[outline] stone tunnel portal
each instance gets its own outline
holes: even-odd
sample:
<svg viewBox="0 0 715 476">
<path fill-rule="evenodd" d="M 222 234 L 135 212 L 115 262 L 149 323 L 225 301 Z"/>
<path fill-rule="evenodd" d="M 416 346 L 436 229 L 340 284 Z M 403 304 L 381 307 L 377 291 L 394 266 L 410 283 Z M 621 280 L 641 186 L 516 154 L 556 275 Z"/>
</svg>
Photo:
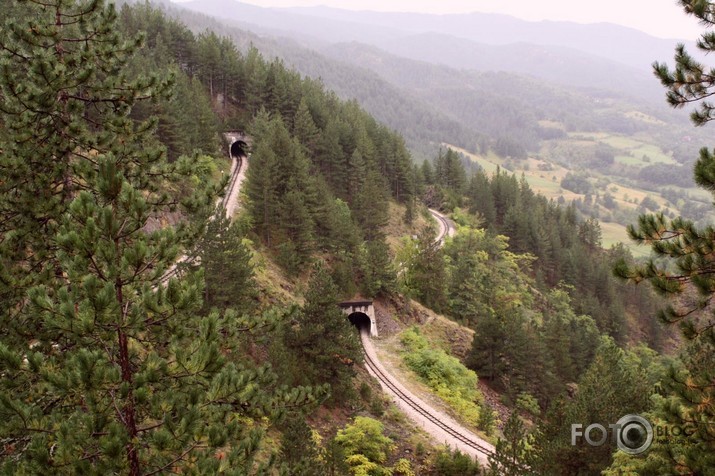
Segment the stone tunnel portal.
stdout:
<svg viewBox="0 0 715 476">
<path fill-rule="evenodd" d="M 375 312 L 372 301 L 346 301 L 341 303 L 340 302 L 340 307 L 350 322 L 361 330 L 364 328 L 368 330 L 371 337 L 375 337 L 378 335 L 377 330 L 377 325 L 375 316 Z"/>
<path fill-rule="evenodd" d="M 237 140 L 231 144 L 230 151 L 232 157 L 246 157 L 247 155 L 248 147 L 247 143 L 241 140 Z"/>
</svg>

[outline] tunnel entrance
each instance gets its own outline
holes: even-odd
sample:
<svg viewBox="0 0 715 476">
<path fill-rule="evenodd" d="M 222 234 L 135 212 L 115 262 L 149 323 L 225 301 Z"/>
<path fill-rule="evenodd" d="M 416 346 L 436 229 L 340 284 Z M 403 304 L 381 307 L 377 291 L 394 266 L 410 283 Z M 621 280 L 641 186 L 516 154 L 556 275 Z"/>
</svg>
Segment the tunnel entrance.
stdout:
<svg viewBox="0 0 715 476">
<path fill-rule="evenodd" d="M 378 337 L 377 324 L 372 300 L 361 300 L 357 301 L 345 301 L 338 304 L 351 323 L 360 329 L 366 328 L 371 337 Z"/>
<path fill-rule="evenodd" d="M 248 146 L 246 142 L 239 140 L 232 143 L 230 148 L 230 152 L 232 157 L 247 157 Z"/>
<path fill-rule="evenodd" d="M 361 312 L 354 312 L 348 315 L 348 320 L 361 332 L 364 330 L 371 331 L 371 321 L 370 317 L 366 314 Z"/>
</svg>

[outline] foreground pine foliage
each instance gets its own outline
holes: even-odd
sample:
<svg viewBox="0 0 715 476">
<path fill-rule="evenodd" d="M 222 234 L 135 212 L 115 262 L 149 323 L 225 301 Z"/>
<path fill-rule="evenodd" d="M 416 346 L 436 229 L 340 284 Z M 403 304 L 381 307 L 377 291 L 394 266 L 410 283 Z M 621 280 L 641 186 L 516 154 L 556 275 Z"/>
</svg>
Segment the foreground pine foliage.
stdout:
<svg viewBox="0 0 715 476">
<path fill-rule="evenodd" d="M 316 394 L 304 388 L 280 389 L 269 367 L 256 367 L 241 359 L 235 342 L 256 325 L 232 312 L 201 315 L 202 273 L 161 280 L 182 252 L 193 245 L 202 230 L 200 219 L 185 220 L 175 228 L 147 229 L 149 219 L 177 209 L 185 217 L 207 217 L 216 192 L 196 164 L 185 157 L 169 163 L 164 148 L 154 139 L 155 117 L 138 123 L 129 116 L 136 102 L 160 99 L 170 93 L 172 80 L 154 76 L 131 79 L 123 73 L 140 40 L 128 42 L 119 37 L 114 6 L 98 1 L 55 0 L 12 4 L 17 16 L 0 30 L 1 105 L 0 180 L 0 333 L 0 472 L 7 474 L 152 474 L 175 472 L 186 474 L 260 474 L 273 463 L 268 454 L 257 460 L 264 423 L 280 415 L 283 409 L 316 400 Z M 275 313 L 261 318 L 264 322 L 276 318 Z"/>
</svg>

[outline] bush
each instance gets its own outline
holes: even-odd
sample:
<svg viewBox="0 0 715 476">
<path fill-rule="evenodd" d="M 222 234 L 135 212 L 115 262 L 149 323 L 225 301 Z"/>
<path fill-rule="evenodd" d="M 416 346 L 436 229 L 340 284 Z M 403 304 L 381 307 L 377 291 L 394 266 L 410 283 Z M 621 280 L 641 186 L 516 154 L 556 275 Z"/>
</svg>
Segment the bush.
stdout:
<svg viewBox="0 0 715 476">
<path fill-rule="evenodd" d="M 378 417 L 382 417 L 384 415 L 385 411 L 385 406 L 383 402 L 380 398 L 377 398 L 373 399 L 370 405 L 370 412 L 374 415 Z"/>
<path fill-rule="evenodd" d="M 415 474 L 411 467 L 410 461 L 402 457 L 392 469 L 392 474 L 395 476 L 415 476 Z"/>
<path fill-rule="evenodd" d="M 386 461 L 389 453 L 394 450 L 394 445 L 391 439 L 383 434 L 384 427 L 381 422 L 371 418 L 358 416 L 354 419 L 354 423 L 348 425 L 343 429 L 339 430 L 334 440 L 343 448 L 348 459 L 352 456 L 357 455 L 363 455 L 369 460 L 373 462 L 382 463 Z"/>
<path fill-rule="evenodd" d="M 372 390 L 370 386 L 365 382 L 362 382 L 360 385 L 359 392 L 360 396 L 363 400 L 370 401 L 372 398 Z"/>
<path fill-rule="evenodd" d="M 522 392 L 517 396 L 516 403 L 517 408 L 525 411 L 533 416 L 538 416 L 541 412 L 537 399 L 533 396 L 527 392 Z"/>
<path fill-rule="evenodd" d="M 453 450 L 448 450 L 438 453 L 435 462 L 435 466 L 436 474 L 443 476 L 473 476 L 479 474 L 480 468 L 478 463 L 470 457 L 462 453 L 458 450 Z"/>
<path fill-rule="evenodd" d="M 404 359 L 409 368 L 413 371 L 426 383 L 458 414 L 466 421 L 473 425 L 477 426 L 480 420 L 478 404 L 484 399 L 477 388 L 478 378 L 475 372 L 466 368 L 457 358 L 449 355 L 443 350 L 430 348 L 427 339 L 421 335 L 415 326 L 403 332 L 401 342 L 405 348 Z"/>
</svg>

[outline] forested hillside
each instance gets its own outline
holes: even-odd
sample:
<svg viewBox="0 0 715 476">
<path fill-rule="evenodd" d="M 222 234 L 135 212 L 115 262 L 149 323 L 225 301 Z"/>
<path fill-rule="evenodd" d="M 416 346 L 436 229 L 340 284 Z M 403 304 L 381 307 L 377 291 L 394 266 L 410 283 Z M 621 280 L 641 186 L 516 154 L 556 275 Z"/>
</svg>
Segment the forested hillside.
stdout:
<svg viewBox="0 0 715 476">
<path fill-rule="evenodd" d="M 663 419 L 671 417 L 658 390 L 668 385 L 668 365 L 684 377 L 708 348 L 693 347 L 683 361 L 667 356 L 679 339 L 653 317 L 665 304 L 649 287 L 629 285 L 612 275 L 657 281 L 665 291 L 675 291 L 656 261 L 642 268 L 623 245 L 604 250 L 599 222 L 534 191 L 525 178 L 499 167 L 490 175 L 443 142 L 516 157 L 515 147 L 553 138 L 546 122 L 559 112 L 547 99 L 537 113 L 518 114 L 530 96 L 548 96 L 585 109 L 584 98 L 509 75 L 458 73 L 407 60 L 380 68 L 387 81 L 355 67 L 314 55 L 292 43 L 263 43 L 281 50 L 286 62 L 247 46 L 253 36 L 222 27 L 197 32 L 148 3 L 114 7 L 103 2 L 29 1 L 6 2 L 8 18 L 0 32 L 0 470 L 4 474 L 249 474 L 330 475 L 599 474 L 628 466 L 610 444 L 595 448 L 570 442 L 570 425 L 617 421 L 623 414 L 651 411 Z M 357 333 L 336 304 L 350 298 L 373 299 L 382 331 L 398 340 L 405 365 L 456 416 L 497 444 L 487 469 L 461 453 L 435 444 L 382 394 L 381 388 L 361 366 L 363 355 Z M 239 213 L 226 218 L 216 201 L 228 181 L 223 131 L 243 131 L 251 141 Z M 385 116 L 375 119 L 355 100 L 343 100 L 323 83 L 285 65 L 289 61 L 320 71 Z M 468 107 L 457 109 L 461 83 L 479 85 L 463 98 L 487 111 L 509 110 L 500 124 L 490 124 Z M 448 213 L 457 226 L 455 236 L 439 242 L 427 206 Z M 332 54 L 348 52 L 362 64 L 385 57 L 360 45 L 341 45 Z M 643 242 L 658 241 L 662 214 L 631 233 Z M 442 339 L 424 337 L 430 325 L 446 318 L 454 321 Z M 679 265 L 704 292 L 711 288 L 686 257 Z M 414 160 L 405 139 L 421 143 L 430 160 Z M 389 84 L 410 80 L 419 100 Z M 511 88 L 521 89 L 505 106 L 496 99 Z M 404 138 L 388 126 L 403 121 L 411 136 Z M 712 188 L 708 167 L 701 168 L 698 182 Z M 570 176 L 568 187 L 588 187 L 591 182 Z M 681 249 L 655 247 L 662 254 L 679 257 Z M 707 248 L 697 247 L 703 269 L 707 269 Z M 497 135 L 502 129 L 519 128 L 521 135 Z M 677 222 L 672 227 L 695 233 L 693 226 Z M 460 125 L 482 120 L 479 130 Z M 613 111 L 582 120 L 601 121 Z"/>
<path fill-rule="evenodd" d="M 690 216 L 702 223 L 709 218 L 709 199 L 696 189 L 689 170 L 707 133 L 689 127 L 686 114 L 667 109 L 658 83 L 645 69 L 653 60 L 647 52 L 673 50 L 666 42 L 607 25 L 590 25 L 599 40 L 585 46 L 575 24 L 521 24 L 515 19 L 493 18 L 507 30 L 496 32 L 489 42 L 484 35 L 494 27 L 486 24 L 483 31 L 471 31 L 460 16 L 433 17 L 407 14 L 398 29 L 388 22 L 389 14 L 365 13 L 346 19 L 341 11 L 314 9 L 294 11 L 259 9 L 228 0 L 190 5 L 204 12 L 228 12 L 219 15 L 224 25 L 239 25 L 240 29 L 218 27 L 248 47 L 249 40 L 268 57 L 276 56 L 309 77 L 320 78 L 343 98 L 354 98 L 377 118 L 402 134 L 412 152 L 419 160 L 436 157 L 441 142 L 475 153 L 477 161 L 488 169 L 495 164 L 518 173 L 525 172 L 531 187 L 551 198 L 576 201 L 578 212 L 604 222 L 604 242 L 608 245 L 623 241 L 630 247 L 625 228 L 638 217 L 643 199 L 655 200 L 664 214 Z M 577 193 L 562 184 L 562 174 L 547 174 L 556 166 L 586 179 L 597 193 Z M 629 39 L 620 49 L 604 48 L 614 39 L 600 35 L 599 28 Z M 174 12 L 199 31 L 207 25 L 205 18 Z M 535 174 L 526 158 L 537 160 L 545 173 Z M 488 16 L 470 15 L 470 21 L 488 22 Z M 554 44 L 535 40 L 535 30 L 541 38 L 553 38 Z M 507 42 L 507 31 L 511 31 L 514 42 Z M 638 59 L 626 65 L 625 57 Z M 524 35 L 528 42 L 515 42 Z"/>
</svg>

